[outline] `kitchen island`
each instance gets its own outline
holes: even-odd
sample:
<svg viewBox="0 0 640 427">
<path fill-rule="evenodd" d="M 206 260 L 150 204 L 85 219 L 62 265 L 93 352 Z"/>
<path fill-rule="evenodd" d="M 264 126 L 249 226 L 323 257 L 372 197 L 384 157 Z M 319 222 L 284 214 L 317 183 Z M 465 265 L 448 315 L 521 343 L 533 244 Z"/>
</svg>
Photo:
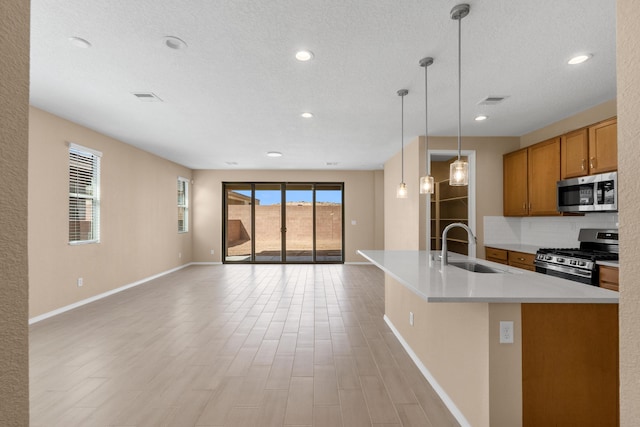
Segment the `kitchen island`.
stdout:
<svg viewBox="0 0 640 427">
<path fill-rule="evenodd" d="M 414 251 L 359 251 L 359 253 L 385 272 L 385 319 L 392 330 L 461 425 L 484 426 L 590 425 L 599 426 L 618 425 L 618 358 L 617 293 L 591 286 L 451 253 L 448 262 L 474 262 L 498 271 L 493 273 L 476 273 L 451 265 L 442 267 L 436 252 Z M 512 333 L 508 329 L 501 334 L 501 322 L 512 322 Z"/>
</svg>

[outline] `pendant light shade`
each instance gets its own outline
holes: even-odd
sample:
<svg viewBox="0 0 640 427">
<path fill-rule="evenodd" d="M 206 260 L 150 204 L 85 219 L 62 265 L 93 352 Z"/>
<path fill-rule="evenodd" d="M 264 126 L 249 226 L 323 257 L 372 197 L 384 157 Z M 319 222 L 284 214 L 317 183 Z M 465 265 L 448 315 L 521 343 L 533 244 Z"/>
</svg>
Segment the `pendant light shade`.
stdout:
<svg viewBox="0 0 640 427">
<path fill-rule="evenodd" d="M 428 74 L 427 70 L 429 66 L 433 64 L 434 61 L 432 57 L 425 57 L 419 61 L 419 65 L 425 69 L 425 145 L 426 167 L 426 174 L 420 178 L 419 190 L 421 194 L 433 194 L 434 190 L 434 178 L 430 175 L 429 148 L 428 121 Z"/>
<path fill-rule="evenodd" d="M 408 90 L 404 89 L 400 89 L 397 93 L 401 98 L 401 148 L 401 181 L 398 185 L 396 193 L 397 198 L 408 198 L 408 192 L 406 184 L 404 181 L 404 151 L 403 147 L 404 141 L 404 96 L 408 95 Z"/>
<path fill-rule="evenodd" d="M 464 186 L 468 185 L 469 171 L 469 166 L 468 162 L 459 160 L 459 159 L 450 164 L 450 186 Z"/>
<path fill-rule="evenodd" d="M 423 194 L 433 194 L 434 192 L 434 180 L 433 176 L 427 175 L 420 177 L 420 193 Z"/>
<path fill-rule="evenodd" d="M 458 20 L 458 153 L 457 160 L 450 165 L 450 186 L 464 186 L 468 185 L 469 177 L 469 164 L 461 159 L 461 22 L 463 18 L 469 14 L 470 8 L 469 4 L 461 4 L 454 6 L 450 13 L 451 19 Z"/>
<path fill-rule="evenodd" d="M 402 182 L 397 186 L 396 197 L 399 198 L 407 198 L 408 196 L 408 191 L 405 183 L 403 182 Z"/>
</svg>

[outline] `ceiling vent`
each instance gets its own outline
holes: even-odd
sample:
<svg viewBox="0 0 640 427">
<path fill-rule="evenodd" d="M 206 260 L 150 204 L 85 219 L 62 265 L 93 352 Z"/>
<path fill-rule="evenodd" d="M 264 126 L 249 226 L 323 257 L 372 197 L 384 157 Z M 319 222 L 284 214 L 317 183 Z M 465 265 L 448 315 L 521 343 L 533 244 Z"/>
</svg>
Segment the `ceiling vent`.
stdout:
<svg viewBox="0 0 640 427">
<path fill-rule="evenodd" d="M 479 102 L 478 105 L 496 105 L 500 103 L 506 99 L 508 97 L 504 96 L 489 96 Z"/>
<path fill-rule="evenodd" d="M 150 92 L 140 92 L 132 94 L 136 97 L 141 101 L 146 102 L 164 102 L 159 97 L 154 94 Z"/>
</svg>

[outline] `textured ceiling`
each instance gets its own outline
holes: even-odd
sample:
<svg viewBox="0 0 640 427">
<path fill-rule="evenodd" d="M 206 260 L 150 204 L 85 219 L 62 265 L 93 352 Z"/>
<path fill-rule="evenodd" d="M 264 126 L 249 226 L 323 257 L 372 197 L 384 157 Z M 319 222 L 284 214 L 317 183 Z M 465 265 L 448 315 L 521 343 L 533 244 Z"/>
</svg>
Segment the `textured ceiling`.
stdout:
<svg viewBox="0 0 640 427">
<path fill-rule="evenodd" d="M 424 69 L 417 64 L 422 57 L 431 56 L 436 60 L 429 68 L 429 135 L 457 135 L 457 23 L 448 14 L 457 1 L 427 0 L 178 0 L 120 0 L 98 1 L 74 0 L 32 0 L 31 69 L 31 103 L 35 106 L 194 169 L 377 169 L 400 148 L 400 98 L 395 92 L 403 87 L 410 91 L 405 98 L 405 143 L 424 132 Z M 462 22 L 462 134 L 478 136 L 519 136 L 615 97 L 615 0 L 469 1 L 471 12 Z M 186 50 L 171 50 L 162 43 L 165 36 L 177 36 L 189 44 Z M 593 53 L 593 59 L 576 67 L 565 64 L 574 53 Z M 294 53 L 301 48 L 312 50 L 316 58 L 304 64 L 295 60 Z M 478 102 L 488 96 L 508 96 L 499 106 L 478 106 Z M 153 92 L 164 102 L 140 102 L 133 92 Z M 73 46 L 68 39 L 75 36 L 91 41 L 88 50 Z M 285 156 L 275 159 L 266 157 L 266 151 L 281 151 Z M 472 120 L 480 112 L 490 117 L 482 123 Z M 302 111 L 313 111 L 313 119 L 300 118 Z M 90 146 L 92 141 L 76 141 Z"/>
</svg>

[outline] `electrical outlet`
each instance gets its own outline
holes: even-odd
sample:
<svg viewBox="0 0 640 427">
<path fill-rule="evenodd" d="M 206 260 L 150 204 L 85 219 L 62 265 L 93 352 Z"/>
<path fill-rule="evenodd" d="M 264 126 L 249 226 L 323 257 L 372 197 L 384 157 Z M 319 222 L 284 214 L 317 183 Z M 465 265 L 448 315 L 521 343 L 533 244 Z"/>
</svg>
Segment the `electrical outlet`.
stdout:
<svg viewBox="0 0 640 427">
<path fill-rule="evenodd" d="M 500 343 L 509 344 L 514 343 L 514 321 L 500 321 Z"/>
<path fill-rule="evenodd" d="M 182 255 L 180 251 L 178 254 L 178 258 L 181 258 Z"/>
<path fill-rule="evenodd" d="M 413 312 L 409 312 L 409 324 L 412 326 L 414 326 L 414 314 Z"/>
<path fill-rule="evenodd" d="M 81 277 L 80 276 L 77 280 L 77 285 L 78 287 L 82 287 L 83 285 L 83 278 Z"/>
<path fill-rule="evenodd" d="M 214 255 L 214 249 L 211 249 L 210 254 L 213 255 Z"/>
</svg>

